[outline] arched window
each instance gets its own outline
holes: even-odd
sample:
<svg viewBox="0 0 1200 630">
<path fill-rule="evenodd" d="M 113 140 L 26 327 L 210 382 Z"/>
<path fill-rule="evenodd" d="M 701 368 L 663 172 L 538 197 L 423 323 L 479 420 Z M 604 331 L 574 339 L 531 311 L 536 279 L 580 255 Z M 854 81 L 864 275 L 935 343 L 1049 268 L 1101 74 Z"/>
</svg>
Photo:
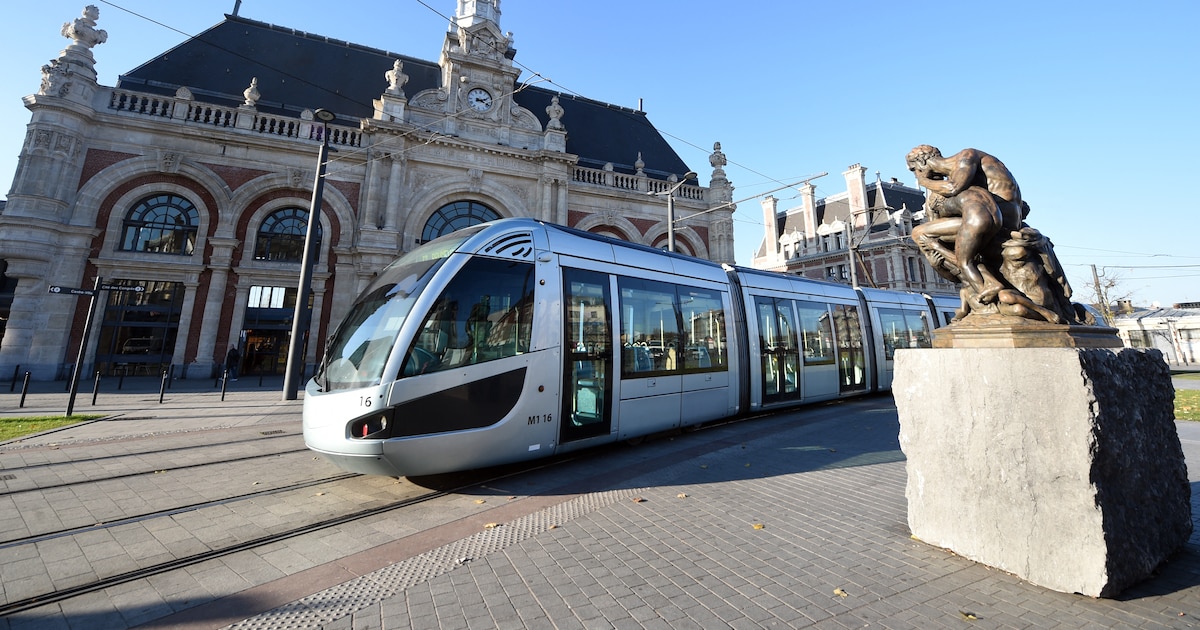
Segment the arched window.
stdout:
<svg viewBox="0 0 1200 630">
<path fill-rule="evenodd" d="M 198 226 L 198 211 L 190 201 L 175 194 L 163 193 L 144 198 L 135 205 L 126 217 L 120 249 L 125 251 L 148 252 L 182 255 L 191 255 L 194 249 Z"/>
<path fill-rule="evenodd" d="M 258 231 L 255 247 L 255 259 L 282 262 L 302 262 L 309 211 L 295 206 L 274 211 L 264 219 Z M 322 233 L 318 222 L 315 234 L 314 261 L 319 259 Z"/>
<path fill-rule="evenodd" d="M 422 233 L 421 242 L 427 242 L 466 227 L 498 219 L 500 215 L 493 210 L 482 204 L 472 201 L 458 201 L 446 205 L 436 211 L 426 223 Z"/>
</svg>

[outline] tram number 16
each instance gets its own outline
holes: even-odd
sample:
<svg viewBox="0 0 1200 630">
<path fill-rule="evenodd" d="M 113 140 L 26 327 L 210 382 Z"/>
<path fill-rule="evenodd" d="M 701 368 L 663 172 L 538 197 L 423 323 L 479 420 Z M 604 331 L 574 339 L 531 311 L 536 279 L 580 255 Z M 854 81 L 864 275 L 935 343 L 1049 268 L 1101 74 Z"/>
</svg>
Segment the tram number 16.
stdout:
<svg viewBox="0 0 1200 630">
<path fill-rule="evenodd" d="M 547 423 L 552 422 L 552 414 L 546 413 L 548 414 L 537 414 L 529 416 L 527 425 L 533 425 L 541 423 Z"/>
</svg>

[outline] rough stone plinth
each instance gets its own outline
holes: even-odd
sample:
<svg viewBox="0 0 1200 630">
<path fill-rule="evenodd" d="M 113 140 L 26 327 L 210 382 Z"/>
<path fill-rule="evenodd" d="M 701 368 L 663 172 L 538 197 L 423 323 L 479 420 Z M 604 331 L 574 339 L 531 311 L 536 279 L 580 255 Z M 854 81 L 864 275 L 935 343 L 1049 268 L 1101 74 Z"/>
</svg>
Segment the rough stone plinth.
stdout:
<svg viewBox="0 0 1200 630">
<path fill-rule="evenodd" d="M 1173 386 L 1161 353 L 1150 349 L 1015 348 L 898 350 L 893 388 L 900 419 L 900 445 L 907 458 L 908 521 L 914 537 L 1053 590 L 1109 598 L 1147 576 L 1188 540 L 1192 529 L 1187 469 L 1173 419 Z"/>
</svg>

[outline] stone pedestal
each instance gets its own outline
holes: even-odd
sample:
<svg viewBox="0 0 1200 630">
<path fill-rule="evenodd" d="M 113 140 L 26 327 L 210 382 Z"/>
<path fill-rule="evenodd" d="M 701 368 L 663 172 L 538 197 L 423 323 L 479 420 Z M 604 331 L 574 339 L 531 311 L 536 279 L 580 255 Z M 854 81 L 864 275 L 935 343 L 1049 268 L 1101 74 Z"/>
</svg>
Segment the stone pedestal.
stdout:
<svg viewBox="0 0 1200 630">
<path fill-rule="evenodd" d="M 1186 542 L 1191 533 L 1190 490 L 1185 462 L 1173 419 L 1173 389 L 1167 367 L 1158 351 L 1064 348 L 990 347 L 898 350 L 893 388 L 900 419 L 900 445 L 907 458 L 908 525 L 916 538 L 1054 590 L 1108 598 L 1144 578 Z"/>
</svg>

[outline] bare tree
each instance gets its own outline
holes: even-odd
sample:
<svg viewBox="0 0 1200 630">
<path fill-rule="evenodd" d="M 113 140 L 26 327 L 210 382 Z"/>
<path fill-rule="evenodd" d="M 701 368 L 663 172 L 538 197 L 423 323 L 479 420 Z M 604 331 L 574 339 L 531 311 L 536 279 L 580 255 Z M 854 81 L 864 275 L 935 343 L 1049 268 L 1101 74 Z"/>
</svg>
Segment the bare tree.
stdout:
<svg viewBox="0 0 1200 630">
<path fill-rule="evenodd" d="M 1121 276 L 1104 268 L 1099 272 L 1095 264 L 1091 265 L 1093 280 L 1091 287 L 1093 302 L 1096 307 L 1101 313 L 1105 320 L 1104 324 L 1111 326 L 1114 320 L 1115 313 L 1113 305 L 1118 302 L 1129 298 L 1131 292 L 1123 290 L 1120 286 L 1122 280 Z"/>
</svg>

